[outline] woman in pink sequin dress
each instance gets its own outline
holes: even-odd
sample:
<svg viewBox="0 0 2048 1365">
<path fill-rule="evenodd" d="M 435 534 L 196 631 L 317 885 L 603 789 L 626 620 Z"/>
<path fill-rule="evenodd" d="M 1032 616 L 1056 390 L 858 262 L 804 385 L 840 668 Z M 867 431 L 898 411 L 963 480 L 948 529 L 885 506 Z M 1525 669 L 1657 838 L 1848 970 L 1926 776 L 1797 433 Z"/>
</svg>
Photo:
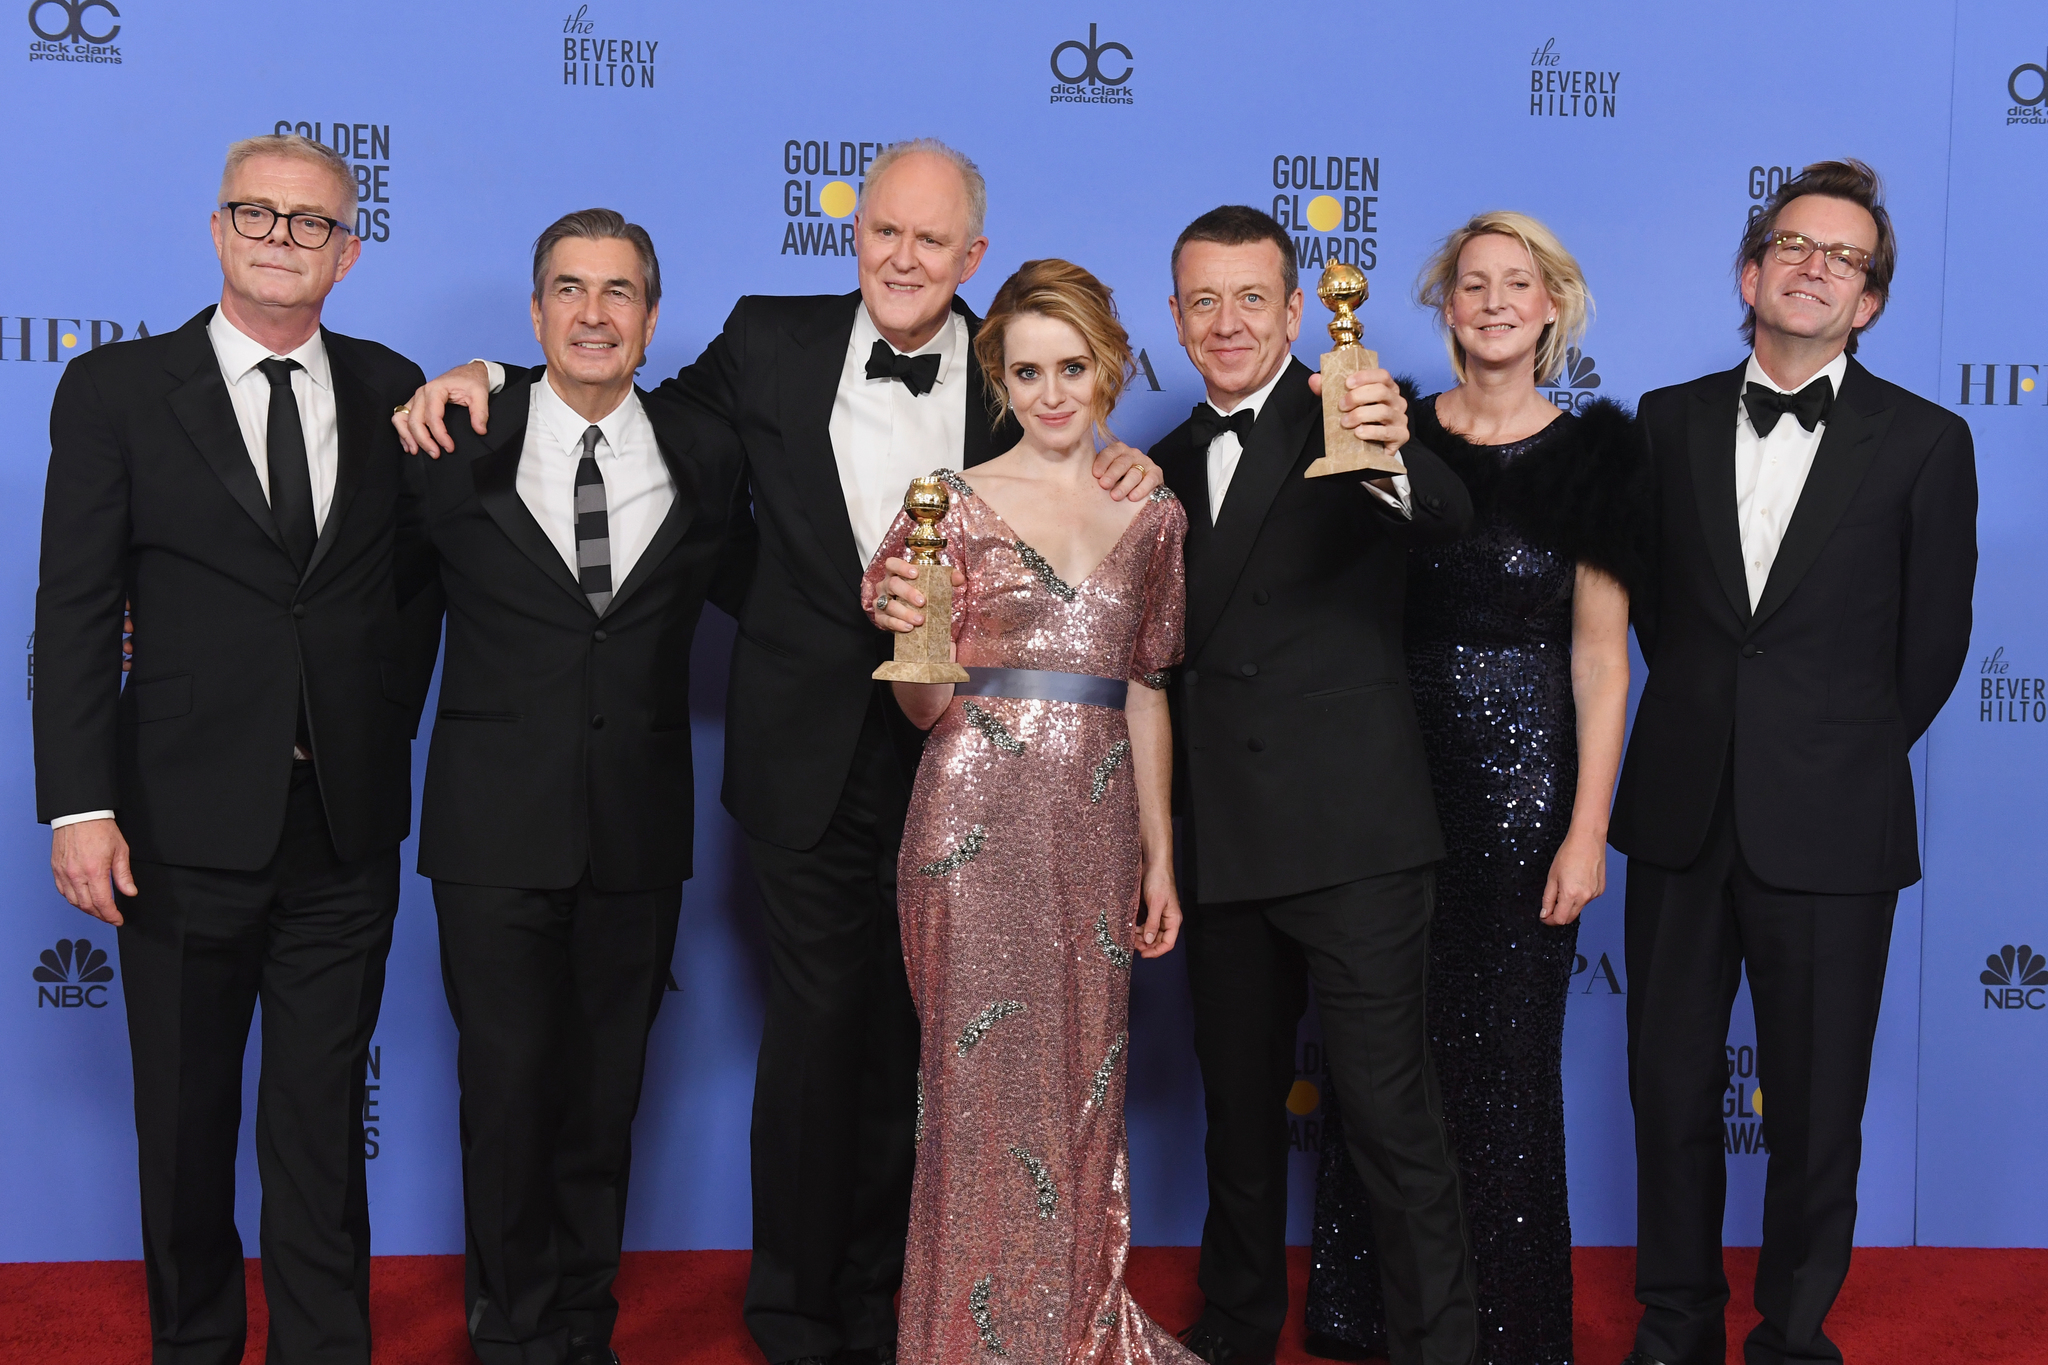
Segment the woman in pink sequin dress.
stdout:
<svg viewBox="0 0 2048 1365">
<path fill-rule="evenodd" d="M 1172 881 L 1169 799 L 1171 756 L 1163 673 L 1182 657 L 1184 511 L 1164 488 L 1143 502 L 1112 501 L 1090 474 L 1096 435 L 1129 374 L 1130 350 L 1105 286 L 1063 261 L 1030 261 L 999 291 L 975 347 L 1025 432 L 1017 448 L 961 476 L 948 473 L 947 558 L 965 574 L 953 607 L 956 656 L 974 680 L 960 686 L 895 684 L 905 714 L 929 730 L 899 859 L 899 908 L 908 972 L 923 1028 L 918 1149 L 897 1348 L 904 1365 L 1082 1365 L 1083 1361 L 1192 1365 L 1196 1358 L 1137 1308 L 1123 1282 L 1130 1235 L 1124 1104 L 1130 962 L 1171 950 L 1181 917 Z M 871 613 L 885 586 L 902 591 L 894 612 L 921 620 L 914 586 L 891 578 L 912 522 L 900 516 L 862 586 Z"/>
</svg>

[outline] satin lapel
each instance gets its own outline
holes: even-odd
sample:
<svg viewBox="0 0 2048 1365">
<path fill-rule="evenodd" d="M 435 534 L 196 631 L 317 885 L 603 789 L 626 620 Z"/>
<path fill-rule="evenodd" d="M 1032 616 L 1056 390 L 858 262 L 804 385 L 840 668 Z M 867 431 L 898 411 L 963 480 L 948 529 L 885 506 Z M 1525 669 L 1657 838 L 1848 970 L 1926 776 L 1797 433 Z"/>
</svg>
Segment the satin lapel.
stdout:
<svg viewBox="0 0 2048 1365">
<path fill-rule="evenodd" d="M 1210 518 L 1205 451 L 1197 450 L 1187 426 L 1183 424 L 1162 438 L 1150 452 L 1151 458 L 1161 467 L 1164 483 L 1185 506 L 1188 530 L 1184 554 L 1188 564 L 1198 563 L 1206 550 L 1214 529 Z"/>
<path fill-rule="evenodd" d="M 175 350 L 167 360 L 167 368 L 185 382 L 169 394 L 169 404 L 195 447 L 238 504 L 247 512 L 282 554 L 286 551 L 271 512 L 205 327 L 214 310 L 209 308 L 178 331 Z"/>
<path fill-rule="evenodd" d="M 629 574 L 607 604 L 606 615 L 616 612 L 620 605 L 652 576 L 694 523 L 704 503 L 694 464 L 685 458 L 695 440 L 675 405 L 650 405 L 644 392 L 640 394 L 643 408 L 655 430 L 659 451 L 674 483 L 674 495 L 670 508 Z"/>
<path fill-rule="evenodd" d="M 1851 358 L 1840 394 L 1830 413 L 1824 433 L 1749 626 L 1754 631 L 1784 603 L 1816 560 L 1874 461 L 1893 409 L 1867 406 L 1876 400 L 1876 387 L 1866 370 Z"/>
<path fill-rule="evenodd" d="M 1212 532 L 1198 558 L 1190 549 L 1188 568 L 1187 656 L 1195 658 L 1217 623 L 1252 550 L 1273 501 L 1298 464 L 1313 425 L 1321 420 L 1320 400 L 1307 387 L 1308 369 L 1293 359 L 1261 411 L 1227 489 Z"/>
<path fill-rule="evenodd" d="M 1746 578 L 1743 569 L 1735 483 L 1735 426 L 1743 366 L 1703 380 L 1693 390 L 1687 437 L 1694 496 L 1710 561 L 1737 619 L 1747 624 L 1751 615 Z"/>
<path fill-rule="evenodd" d="M 801 326 L 788 329 L 789 362 L 778 366 L 778 413 L 789 472 L 830 570 L 850 593 L 857 593 L 864 568 L 851 527 L 829 428 L 836 392 L 860 299 L 857 293 L 830 301 Z"/>
<path fill-rule="evenodd" d="M 379 412 L 375 396 L 338 355 L 332 336 L 324 332 L 337 417 L 337 465 L 335 486 L 327 515 L 301 581 L 310 581 L 341 533 L 347 511 L 361 483 L 365 466 L 372 456 L 380 434 L 392 435 L 386 419 Z"/>
<path fill-rule="evenodd" d="M 479 502 L 509 540 L 551 580 L 572 595 L 586 610 L 591 610 L 587 597 L 550 538 L 537 522 L 517 491 L 516 478 L 528 422 L 530 387 L 539 374 L 537 370 L 520 379 L 510 379 L 491 405 L 490 433 L 480 439 L 486 446 L 485 454 L 472 458 L 472 475 Z"/>
</svg>

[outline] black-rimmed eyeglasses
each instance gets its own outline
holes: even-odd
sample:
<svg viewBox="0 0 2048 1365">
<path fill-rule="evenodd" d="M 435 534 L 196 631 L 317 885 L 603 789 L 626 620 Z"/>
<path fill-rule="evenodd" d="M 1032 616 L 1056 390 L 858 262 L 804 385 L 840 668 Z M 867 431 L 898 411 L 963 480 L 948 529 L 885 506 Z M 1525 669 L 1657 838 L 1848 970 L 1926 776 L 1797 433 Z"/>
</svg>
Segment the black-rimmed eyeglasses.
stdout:
<svg viewBox="0 0 2048 1365">
<path fill-rule="evenodd" d="M 1793 266 L 1804 264 L 1817 249 L 1823 253 L 1829 273 L 1837 278 L 1848 279 L 1861 272 L 1867 271 L 1872 260 L 1872 253 L 1847 243 L 1819 243 L 1801 234 L 1780 231 L 1769 238 L 1776 261 Z"/>
<path fill-rule="evenodd" d="M 245 238 L 260 240 L 267 238 L 280 216 L 287 219 L 289 236 L 297 246 L 307 249 L 319 249 L 326 245 L 337 228 L 346 233 L 354 231 L 349 223 L 319 215 L 302 212 L 285 215 L 265 205 L 241 202 L 227 202 L 218 207 L 228 211 L 236 232 Z"/>
</svg>

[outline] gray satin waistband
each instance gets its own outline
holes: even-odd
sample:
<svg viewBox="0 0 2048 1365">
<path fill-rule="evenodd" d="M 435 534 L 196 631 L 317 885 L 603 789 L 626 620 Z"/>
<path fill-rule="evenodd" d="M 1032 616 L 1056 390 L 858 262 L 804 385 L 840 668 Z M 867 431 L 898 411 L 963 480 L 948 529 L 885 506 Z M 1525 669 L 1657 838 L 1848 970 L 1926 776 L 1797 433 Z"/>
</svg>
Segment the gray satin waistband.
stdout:
<svg viewBox="0 0 2048 1365">
<path fill-rule="evenodd" d="M 968 667 L 969 682 L 955 685 L 955 695 L 997 697 L 1016 699 L 1060 701 L 1123 710 L 1129 686 L 1126 680 L 1067 672 L 989 667 Z"/>
</svg>

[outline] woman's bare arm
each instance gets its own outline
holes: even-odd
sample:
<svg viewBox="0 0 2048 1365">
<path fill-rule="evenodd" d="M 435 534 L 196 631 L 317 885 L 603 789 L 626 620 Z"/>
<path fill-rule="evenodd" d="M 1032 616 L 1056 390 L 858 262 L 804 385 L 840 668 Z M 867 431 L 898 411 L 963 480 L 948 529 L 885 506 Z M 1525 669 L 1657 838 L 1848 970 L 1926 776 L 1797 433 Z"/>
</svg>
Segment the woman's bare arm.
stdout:
<svg viewBox="0 0 2048 1365">
<path fill-rule="evenodd" d="M 1169 713 L 1165 693 L 1138 682 L 1129 683 L 1125 714 L 1130 737 L 1132 769 L 1137 787 L 1143 863 L 1143 918 L 1136 949 L 1143 957 L 1158 957 L 1173 949 L 1182 917 L 1173 876 L 1173 837 L 1171 819 L 1172 746 Z"/>
<path fill-rule="evenodd" d="M 1627 644 L 1629 596 L 1618 580 L 1600 569 L 1582 564 L 1578 567 L 1574 595 L 1571 667 L 1577 731 L 1578 777 L 1573 809 L 1565 839 L 1553 861 L 1544 891 L 1541 918 L 1545 924 L 1563 925 L 1575 922 L 1585 905 L 1605 890 L 1606 838 L 1613 790 L 1622 757 L 1630 670 Z"/>
</svg>

